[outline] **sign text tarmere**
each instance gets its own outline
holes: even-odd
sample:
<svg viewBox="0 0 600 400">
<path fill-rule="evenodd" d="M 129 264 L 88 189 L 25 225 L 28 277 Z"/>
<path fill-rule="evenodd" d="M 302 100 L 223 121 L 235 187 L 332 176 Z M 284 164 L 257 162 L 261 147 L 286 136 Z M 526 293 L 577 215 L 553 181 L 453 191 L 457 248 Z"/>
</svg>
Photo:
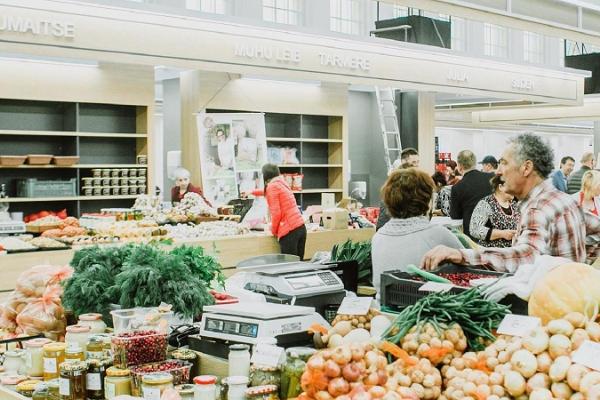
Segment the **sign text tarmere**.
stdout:
<svg viewBox="0 0 600 400">
<path fill-rule="evenodd" d="M 44 35 L 56 37 L 74 38 L 75 32 L 74 24 L 59 21 L 49 20 L 38 20 L 30 18 L 5 15 L 0 15 L 0 32 L 6 32 L 27 33 L 35 35 Z"/>
</svg>

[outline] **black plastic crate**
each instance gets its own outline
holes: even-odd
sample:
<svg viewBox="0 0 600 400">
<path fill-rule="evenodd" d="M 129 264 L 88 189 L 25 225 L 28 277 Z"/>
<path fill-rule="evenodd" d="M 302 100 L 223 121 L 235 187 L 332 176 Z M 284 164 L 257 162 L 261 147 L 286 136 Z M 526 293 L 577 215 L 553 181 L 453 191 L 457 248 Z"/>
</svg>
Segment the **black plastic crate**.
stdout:
<svg viewBox="0 0 600 400">
<path fill-rule="evenodd" d="M 380 299 L 382 305 L 392 310 L 400 310 L 413 304 L 430 293 L 418 290 L 425 282 L 415 280 L 413 276 L 403 271 L 396 270 L 383 272 L 380 280 L 381 284 Z M 451 264 L 447 264 L 434 271 L 435 274 L 444 273 L 456 273 L 467 272 L 484 275 L 488 275 L 492 277 L 506 276 L 510 274 L 489 270 L 471 267 L 467 267 Z M 501 304 L 509 305 L 513 314 L 528 315 L 528 303 L 514 295 L 509 295 L 500 301 Z M 459 293 L 468 289 L 455 286 L 449 290 L 449 293 Z"/>
</svg>

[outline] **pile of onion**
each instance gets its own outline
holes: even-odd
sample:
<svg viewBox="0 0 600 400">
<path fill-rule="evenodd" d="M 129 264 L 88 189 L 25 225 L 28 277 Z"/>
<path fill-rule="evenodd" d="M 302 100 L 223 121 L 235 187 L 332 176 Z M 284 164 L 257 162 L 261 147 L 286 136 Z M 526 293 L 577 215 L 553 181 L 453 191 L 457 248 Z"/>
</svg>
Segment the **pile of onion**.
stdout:
<svg viewBox="0 0 600 400">
<path fill-rule="evenodd" d="M 461 327 L 457 323 L 445 328 L 441 327 L 436 328 L 428 322 L 423 324 L 414 326 L 409 330 L 408 334 L 404 336 L 400 343 L 401 347 L 411 355 L 415 355 L 421 358 L 426 358 L 435 365 L 443 364 L 448 365 L 454 358 L 461 357 L 467 346 L 467 340 Z"/>
</svg>

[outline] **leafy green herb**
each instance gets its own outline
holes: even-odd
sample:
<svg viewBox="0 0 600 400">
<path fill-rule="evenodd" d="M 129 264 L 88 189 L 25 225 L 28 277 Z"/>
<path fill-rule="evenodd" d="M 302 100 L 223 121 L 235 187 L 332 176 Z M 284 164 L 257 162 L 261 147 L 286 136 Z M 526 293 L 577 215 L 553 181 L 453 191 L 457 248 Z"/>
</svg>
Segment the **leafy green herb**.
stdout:
<svg viewBox="0 0 600 400">
<path fill-rule="evenodd" d="M 357 261 L 359 266 L 358 279 L 359 283 L 366 283 L 370 284 L 372 280 L 371 244 L 370 241 L 356 242 L 356 243 L 349 239 L 341 245 L 333 245 L 331 261 L 349 261 L 353 260 Z"/>
<path fill-rule="evenodd" d="M 191 274 L 198 277 L 207 284 L 210 285 L 213 280 L 217 282 L 221 286 L 223 286 L 225 279 L 221 266 L 214 257 L 207 255 L 202 247 L 196 246 L 188 246 L 184 245 L 176 248 L 170 253 L 180 258 L 189 269 Z"/>
</svg>

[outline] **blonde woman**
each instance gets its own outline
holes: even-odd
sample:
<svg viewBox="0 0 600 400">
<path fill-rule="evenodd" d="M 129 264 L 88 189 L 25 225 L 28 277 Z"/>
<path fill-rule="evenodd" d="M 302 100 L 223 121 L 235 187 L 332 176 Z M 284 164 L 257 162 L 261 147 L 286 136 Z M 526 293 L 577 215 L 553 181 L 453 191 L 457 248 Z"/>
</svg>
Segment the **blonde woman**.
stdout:
<svg viewBox="0 0 600 400">
<path fill-rule="evenodd" d="M 573 196 L 579 205 L 584 211 L 589 212 L 597 216 L 600 216 L 600 172 L 595 170 L 589 170 L 584 173 L 582 179 L 581 190 L 573 195 Z"/>
</svg>

